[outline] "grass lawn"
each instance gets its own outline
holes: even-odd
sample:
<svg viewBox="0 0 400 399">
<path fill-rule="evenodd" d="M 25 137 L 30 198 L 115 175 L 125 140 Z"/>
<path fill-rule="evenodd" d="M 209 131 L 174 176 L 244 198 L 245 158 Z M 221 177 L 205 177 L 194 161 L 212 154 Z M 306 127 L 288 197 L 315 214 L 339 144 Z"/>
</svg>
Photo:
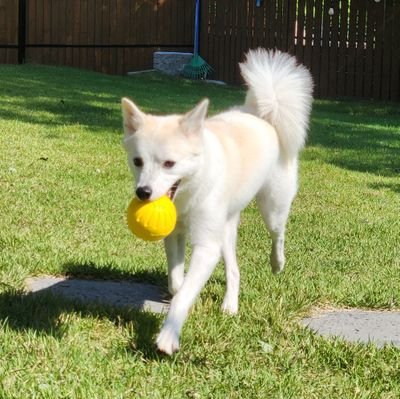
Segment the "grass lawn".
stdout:
<svg viewBox="0 0 400 399">
<path fill-rule="evenodd" d="M 166 287 L 166 266 L 161 243 L 146 243 L 134 238 L 125 227 L 125 210 L 132 193 L 132 184 L 121 143 L 122 134 L 119 102 L 122 96 L 130 96 L 146 111 L 155 113 L 182 112 L 206 96 L 211 99 L 211 114 L 242 101 L 245 93 L 240 89 L 171 79 L 154 74 L 131 77 L 112 77 L 78 70 L 35 66 L 1 66 L 0 75 L 0 398 L 113 398 L 379 398 L 400 398 L 400 350 L 389 346 L 379 349 L 371 345 L 349 344 L 339 339 L 327 340 L 316 336 L 298 324 L 299 318 L 320 307 L 400 308 L 400 119 L 399 104 L 345 101 L 315 101 L 308 145 L 301 157 L 300 191 L 293 207 L 287 231 L 287 265 L 283 275 L 273 276 L 268 265 L 270 242 L 254 203 L 242 214 L 238 252 L 242 278 L 239 315 L 231 318 L 220 313 L 224 291 L 223 267 L 219 266 L 197 302 L 183 330 L 180 352 L 171 358 L 161 356 L 154 350 L 153 341 L 162 321 L 162 316 L 130 310 L 123 311 L 97 306 L 76 305 L 47 297 L 33 298 L 22 294 L 23 281 L 27 276 L 45 274 L 142 280 Z"/>
</svg>

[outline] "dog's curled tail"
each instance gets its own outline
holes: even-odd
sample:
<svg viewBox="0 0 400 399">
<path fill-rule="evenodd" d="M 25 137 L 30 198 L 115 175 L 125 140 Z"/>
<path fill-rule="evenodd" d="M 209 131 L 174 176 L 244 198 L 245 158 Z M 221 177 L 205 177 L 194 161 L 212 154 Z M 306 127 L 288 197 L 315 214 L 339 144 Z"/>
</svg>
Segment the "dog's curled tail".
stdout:
<svg viewBox="0 0 400 399">
<path fill-rule="evenodd" d="M 277 131 L 282 149 L 288 158 L 295 158 L 304 145 L 306 138 L 310 113 L 311 109 L 313 84 L 311 75 L 307 68 L 297 63 L 296 59 L 288 54 L 279 51 L 267 50 L 259 48 L 248 52 L 244 63 L 240 64 L 241 73 L 249 88 L 246 99 L 244 110 L 254 114 L 270 123 Z"/>
</svg>

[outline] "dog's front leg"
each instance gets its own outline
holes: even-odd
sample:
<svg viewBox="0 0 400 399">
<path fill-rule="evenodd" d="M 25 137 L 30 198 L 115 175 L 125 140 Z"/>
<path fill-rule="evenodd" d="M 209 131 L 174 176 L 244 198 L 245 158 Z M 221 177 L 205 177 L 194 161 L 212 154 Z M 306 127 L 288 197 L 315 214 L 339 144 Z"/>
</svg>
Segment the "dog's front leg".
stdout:
<svg viewBox="0 0 400 399">
<path fill-rule="evenodd" d="M 204 286 L 211 275 L 219 259 L 221 252 L 221 246 L 213 242 L 208 242 L 200 246 L 194 246 L 189 269 L 182 285 L 172 300 L 169 312 L 167 317 L 157 339 L 157 346 L 160 351 L 170 354 L 179 350 L 179 336 L 183 325 L 189 311 L 196 298 Z"/>
<path fill-rule="evenodd" d="M 165 239 L 164 242 L 165 250 L 167 258 L 168 266 L 168 289 L 171 295 L 173 296 L 177 293 L 183 282 L 184 278 L 185 245 L 185 235 L 178 233 L 173 233 Z"/>
</svg>

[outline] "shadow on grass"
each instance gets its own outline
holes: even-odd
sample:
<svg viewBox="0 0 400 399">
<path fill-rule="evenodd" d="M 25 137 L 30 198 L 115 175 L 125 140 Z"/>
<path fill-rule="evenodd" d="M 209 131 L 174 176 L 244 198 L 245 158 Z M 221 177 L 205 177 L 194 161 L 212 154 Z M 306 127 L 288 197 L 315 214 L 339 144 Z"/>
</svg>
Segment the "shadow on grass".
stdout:
<svg viewBox="0 0 400 399">
<path fill-rule="evenodd" d="M 227 86 L 223 87 L 176 79 L 157 74 L 149 74 L 133 77 L 115 77 L 71 68 L 49 67 L 26 65 L 12 68 L 0 67 L 0 118 L 56 127 L 65 125 L 78 124 L 87 128 L 90 133 L 103 132 L 109 130 L 122 132 L 120 106 L 120 97 L 129 96 L 147 112 L 162 113 L 184 112 L 201 98 L 210 97 L 213 108 L 211 112 L 220 111 L 243 101 L 244 90 Z M 345 169 L 385 176 L 398 176 L 400 171 L 399 143 L 400 115 L 398 104 L 363 101 L 352 101 L 347 99 L 340 101 L 314 101 L 312 119 L 308 143 L 309 148 L 304 154 L 305 158 L 321 160 Z M 56 136 L 50 131 L 43 129 L 48 138 Z"/>
<path fill-rule="evenodd" d="M 197 82 L 189 82 L 157 73 L 128 77 L 112 76 L 71 68 L 25 65 L 12 68 L 0 68 L 0 118 L 36 124 L 43 124 L 52 126 L 76 124 L 88 127 L 91 132 L 121 129 L 120 99 L 125 96 L 132 97 L 146 112 L 163 113 L 185 112 L 191 105 L 195 105 L 202 97 L 213 96 L 219 97 L 218 102 L 227 107 L 235 103 L 241 92 L 229 87 L 215 87 L 206 84 L 202 85 Z"/>
<path fill-rule="evenodd" d="M 3 84 L 0 93 L 0 118 L 7 120 L 16 120 L 33 124 L 44 124 L 55 126 L 69 124 L 78 124 L 89 127 L 94 130 L 112 128 L 119 128 L 119 123 L 115 111 L 120 101 L 117 93 L 105 93 L 95 86 L 95 78 L 87 73 L 81 74 L 73 69 L 69 74 L 69 80 L 61 73 L 68 74 L 62 69 L 50 68 L 46 75 L 43 68 L 35 67 L 20 70 L 19 75 L 12 79 L 2 79 Z"/>
<path fill-rule="evenodd" d="M 101 279 L 130 281 L 153 284 L 159 287 L 165 291 L 167 291 L 168 286 L 166 273 L 161 273 L 163 272 L 153 270 L 149 271 L 142 271 L 134 273 L 114 268 L 116 267 L 111 264 L 100 265 L 93 262 L 85 262 L 81 263 L 75 262 L 67 262 L 62 267 L 62 273 L 69 277 L 89 279 Z"/>
<path fill-rule="evenodd" d="M 155 334 L 159 330 L 162 316 L 149 312 L 140 310 L 131 306 L 114 306 L 101 302 L 88 302 L 59 295 L 54 291 L 55 285 L 33 293 L 27 293 L 23 291 L 17 291 L 10 289 L 0 295 L 0 318 L 6 326 L 18 331 L 30 331 L 51 336 L 61 340 L 68 330 L 69 326 L 62 315 L 73 314 L 83 318 L 87 317 L 98 319 L 108 318 L 116 325 L 133 331 L 132 335 L 126 348 L 134 353 L 139 352 L 147 359 L 161 359 L 162 355 L 157 352 L 154 344 Z M 98 270 L 95 265 L 89 266 L 86 271 L 84 265 L 69 265 L 66 269 L 70 270 L 69 277 L 75 271 L 74 277 L 86 277 L 90 276 L 99 279 L 102 272 L 103 277 L 110 276 L 100 267 L 100 274 L 94 272 Z M 145 275 L 145 272 L 139 276 L 131 275 L 121 272 L 120 274 L 112 273 L 113 279 L 117 280 L 153 281 L 158 281 L 160 276 Z M 150 292 L 142 300 L 157 300 Z M 67 283 L 63 281 L 60 285 Z"/>
<path fill-rule="evenodd" d="M 52 127 L 76 124 L 87 127 L 93 132 L 99 131 L 121 129 L 120 110 L 119 106 L 121 97 L 129 93 L 124 93 L 122 79 L 73 69 L 37 67 L 28 67 L 20 70 L 20 74 L 11 79 L 2 79 L 2 87 L 0 91 L 0 118 L 7 120 L 15 120 L 32 124 L 48 125 Z M 137 92 L 142 93 L 143 89 L 140 85 Z"/>
<path fill-rule="evenodd" d="M 400 193 L 400 183 L 394 182 L 392 183 L 376 183 L 370 184 L 370 187 L 377 190 L 389 190 L 394 192 L 395 193 Z"/>
<path fill-rule="evenodd" d="M 398 155 L 400 151 L 400 112 L 395 104 L 362 101 L 354 102 L 348 100 L 344 102 L 331 102 L 327 101 L 315 102 L 311 127 L 308 143 L 309 148 L 304 155 L 304 159 L 318 159 L 345 169 L 376 174 L 389 177 L 398 176 L 400 172 L 400 159 Z M 324 151 L 318 151 L 320 147 Z"/>
</svg>

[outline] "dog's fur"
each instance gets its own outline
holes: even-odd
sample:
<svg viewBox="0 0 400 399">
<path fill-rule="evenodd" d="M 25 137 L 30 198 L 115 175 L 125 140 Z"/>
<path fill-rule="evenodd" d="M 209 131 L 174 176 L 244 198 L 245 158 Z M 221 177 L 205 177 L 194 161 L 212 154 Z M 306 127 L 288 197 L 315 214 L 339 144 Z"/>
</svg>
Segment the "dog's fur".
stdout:
<svg viewBox="0 0 400 399">
<path fill-rule="evenodd" d="M 213 271 L 221 255 L 224 259 L 227 285 L 222 307 L 224 312 L 231 314 L 238 312 L 239 272 L 235 253 L 237 232 L 240 211 L 255 197 L 263 218 L 272 238 L 271 266 L 274 273 L 282 272 L 284 265 L 284 231 L 291 205 L 297 190 L 298 154 L 305 142 L 312 99 L 312 80 L 307 68 L 297 64 L 294 58 L 284 53 L 260 49 L 248 52 L 245 63 L 240 64 L 241 72 L 248 86 L 248 92 L 244 105 L 207 119 L 208 100 L 204 100 L 185 115 L 156 116 L 143 113 L 127 98 L 122 99 L 122 105 L 125 135 L 124 143 L 128 156 L 128 161 L 136 180 L 136 191 L 139 197 L 154 200 L 167 193 L 173 197 L 178 213 L 178 221 L 174 232 L 164 240 L 168 264 L 168 278 L 169 290 L 173 297 L 168 315 L 157 339 L 158 349 L 170 355 L 179 349 L 179 335 L 189 310 Z M 184 276 L 185 236 L 189 236 L 193 249 L 190 265 Z M 174 185 L 179 182 L 176 193 Z"/>
</svg>

